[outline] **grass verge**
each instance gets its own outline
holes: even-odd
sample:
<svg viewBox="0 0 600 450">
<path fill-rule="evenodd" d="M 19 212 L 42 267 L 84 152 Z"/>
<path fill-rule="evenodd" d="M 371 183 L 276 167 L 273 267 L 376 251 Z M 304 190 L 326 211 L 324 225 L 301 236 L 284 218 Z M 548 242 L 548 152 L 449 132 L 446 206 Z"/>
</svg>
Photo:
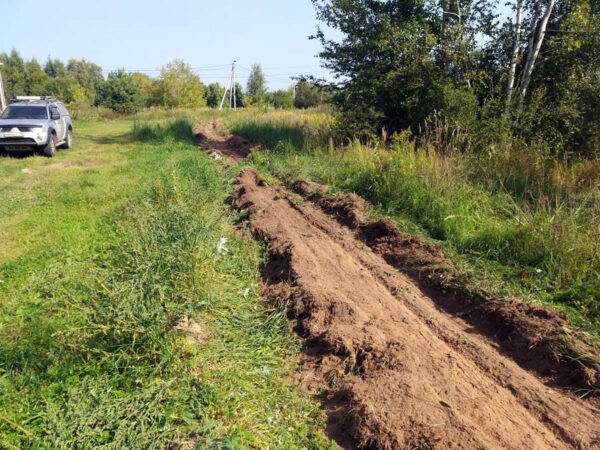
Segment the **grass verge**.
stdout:
<svg viewBox="0 0 600 450">
<path fill-rule="evenodd" d="M 169 120 L 160 126 L 139 124 L 131 136 L 132 121 L 77 122 L 80 140 L 74 150 L 63 152 L 53 161 L 39 157 L 0 160 L 8 202 L 0 206 L 7 233 L 18 238 L 11 250 L 2 253 L 0 276 L 0 446 L 11 448 L 85 448 L 246 447 L 325 448 L 331 445 L 322 432 L 324 417 L 315 406 L 282 379 L 293 369 L 293 357 L 299 349 L 280 311 L 271 309 L 258 297 L 258 276 L 262 247 L 233 233 L 225 200 L 231 188 L 212 162 L 193 146 L 190 123 Z M 227 251 L 217 250 L 220 239 L 227 238 Z M 144 143 L 133 143 L 133 137 L 146 137 Z M 187 332 L 184 323 L 194 324 Z M 36 239 L 23 237 L 32 232 Z"/>
</svg>

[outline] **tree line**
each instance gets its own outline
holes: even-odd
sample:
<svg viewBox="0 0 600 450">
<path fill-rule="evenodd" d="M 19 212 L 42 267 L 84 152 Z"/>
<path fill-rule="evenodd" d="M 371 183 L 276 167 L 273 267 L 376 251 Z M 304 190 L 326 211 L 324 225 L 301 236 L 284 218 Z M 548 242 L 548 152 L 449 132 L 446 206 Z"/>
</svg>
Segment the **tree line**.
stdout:
<svg viewBox="0 0 600 450">
<path fill-rule="evenodd" d="M 14 48 L 10 53 L 0 53 L 0 62 L 4 63 L 2 71 L 6 95 L 9 99 L 16 95 L 51 95 L 70 105 L 105 107 L 121 113 L 137 112 L 146 107 L 158 106 L 171 108 L 178 107 L 218 107 L 226 90 L 218 83 L 204 84 L 188 63 L 181 60 L 174 60 L 161 68 L 159 76 L 155 78 L 139 72 L 129 73 L 123 70 L 117 70 L 109 73 L 105 79 L 101 66 L 83 59 L 70 59 L 65 63 L 58 59 L 49 58 L 43 66 L 36 59 L 24 60 Z M 254 105 L 261 105 L 279 108 L 303 108 L 315 106 L 323 102 L 323 97 L 319 89 L 305 80 L 300 80 L 296 85 L 294 99 L 294 86 L 284 90 L 268 91 L 265 76 L 259 64 L 255 64 L 252 68 L 245 91 L 239 83 L 236 83 L 237 106 Z"/>
<path fill-rule="evenodd" d="M 596 0 L 509 0 L 510 16 L 503 19 L 498 13 L 497 2 L 489 0 L 313 0 L 320 21 L 341 33 L 342 39 L 330 39 L 320 27 L 313 37 L 323 44 L 320 56 L 326 67 L 336 74 L 336 82 L 328 85 L 334 89 L 333 101 L 343 112 L 348 134 L 372 137 L 384 128 L 389 132 L 411 129 L 416 134 L 441 121 L 449 125 L 448 132 L 464 131 L 483 148 L 500 141 L 523 143 L 555 156 L 573 153 L 592 156 L 600 153 L 600 3 Z"/>
</svg>

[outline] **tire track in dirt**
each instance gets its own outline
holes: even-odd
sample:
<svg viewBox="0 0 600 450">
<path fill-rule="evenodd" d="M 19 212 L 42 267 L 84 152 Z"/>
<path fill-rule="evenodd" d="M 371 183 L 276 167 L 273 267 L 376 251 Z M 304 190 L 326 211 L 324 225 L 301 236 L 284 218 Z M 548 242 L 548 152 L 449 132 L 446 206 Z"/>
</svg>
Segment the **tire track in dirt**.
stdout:
<svg viewBox="0 0 600 450">
<path fill-rule="evenodd" d="M 495 312 L 466 306 L 457 289 L 441 290 L 439 283 L 421 282 L 432 275 L 454 275 L 452 263 L 434 246 L 401 235 L 389 220 L 365 224 L 362 215 L 363 201 L 355 196 L 322 196 L 327 188 L 302 181 L 293 188 L 315 203 L 316 207 L 281 187 L 267 185 L 251 167 L 238 176 L 233 198 L 237 210 L 248 210 L 248 228 L 258 239 L 268 238 L 270 259 L 264 273 L 265 293 L 273 302 L 285 304 L 292 327 L 304 341 L 304 354 L 297 382 L 320 398 L 328 414 L 328 433 L 344 448 L 600 448 L 600 422 L 593 402 L 579 401 L 559 390 L 550 388 L 548 381 L 566 387 L 570 378 L 585 385 L 597 385 L 597 373 L 577 373 L 571 378 L 563 364 L 549 376 L 539 378 L 522 367 L 536 371 L 541 362 L 545 369 L 552 369 L 552 354 L 536 355 L 538 341 L 527 340 L 528 322 L 559 325 L 563 323 L 553 310 L 516 304 L 515 318 L 500 314 L 506 324 L 501 340 L 497 331 L 485 333 L 485 316 Z M 214 151 L 237 164 L 258 146 L 236 136 L 219 133 L 219 121 L 194 128 L 201 149 L 210 154 Z"/>
<path fill-rule="evenodd" d="M 346 447 L 383 448 L 592 448 L 600 446 L 600 421 L 588 403 L 576 401 L 558 390 L 552 389 L 502 353 L 494 342 L 476 332 L 470 324 L 437 308 L 436 303 L 405 275 L 387 263 L 357 238 L 355 233 L 281 187 L 267 185 L 251 167 L 239 174 L 233 196 L 236 209 L 248 211 L 248 228 L 257 238 L 269 240 L 270 259 L 264 274 L 265 294 L 274 301 L 286 302 L 293 327 L 306 344 L 302 375 L 306 389 L 324 389 L 321 399 L 329 411 L 329 433 Z"/>
</svg>

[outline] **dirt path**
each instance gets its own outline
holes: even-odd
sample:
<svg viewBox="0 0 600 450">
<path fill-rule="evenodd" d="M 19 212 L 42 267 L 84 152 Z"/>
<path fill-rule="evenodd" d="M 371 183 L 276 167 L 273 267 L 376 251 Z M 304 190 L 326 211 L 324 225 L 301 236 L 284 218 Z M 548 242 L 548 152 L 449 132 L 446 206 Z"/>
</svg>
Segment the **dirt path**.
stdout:
<svg viewBox="0 0 600 450">
<path fill-rule="evenodd" d="M 298 380 L 306 389 L 318 393 L 329 415 L 328 433 L 346 448 L 525 448 L 542 449 L 565 448 L 600 448 L 600 418 L 591 403 L 578 401 L 557 389 L 550 388 L 545 380 L 526 370 L 504 352 L 502 346 L 458 315 L 446 311 L 405 273 L 385 260 L 385 252 L 377 251 L 377 238 L 366 235 L 357 212 L 351 209 L 339 219 L 345 226 L 331 216 L 336 212 L 335 198 L 313 204 L 281 187 L 267 185 L 251 167 L 239 174 L 233 196 L 237 210 L 248 212 L 248 227 L 255 237 L 268 239 L 270 259 L 264 273 L 265 293 L 272 301 L 285 303 L 293 328 L 304 341 L 305 354 Z"/>
<path fill-rule="evenodd" d="M 260 144 L 255 144 L 241 137 L 233 135 L 227 132 L 221 132 L 222 121 L 217 120 L 198 125 L 194 128 L 193 132 L 199 146 L 203 149 L 205 153 L 210 154 L 214 152 L 225 158 L 229 159 L 235 163 L 239 163 L 253 151 L 260 148 Z"/>
</svg>

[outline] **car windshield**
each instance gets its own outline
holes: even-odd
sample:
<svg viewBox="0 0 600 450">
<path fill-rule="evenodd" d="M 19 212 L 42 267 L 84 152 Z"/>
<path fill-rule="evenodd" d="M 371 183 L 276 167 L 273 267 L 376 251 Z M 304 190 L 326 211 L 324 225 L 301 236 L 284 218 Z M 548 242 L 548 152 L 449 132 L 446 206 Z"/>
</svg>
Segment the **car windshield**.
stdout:
<svg viewBox="0 0 600 450">
<path fill-rule="evenodd" d="M 45 106 L 21 106 L 11 105 L 4 110 L 0 116 L 1 119 L 48 119 L 48 115 L 47 110 Z"/>
</svg>

